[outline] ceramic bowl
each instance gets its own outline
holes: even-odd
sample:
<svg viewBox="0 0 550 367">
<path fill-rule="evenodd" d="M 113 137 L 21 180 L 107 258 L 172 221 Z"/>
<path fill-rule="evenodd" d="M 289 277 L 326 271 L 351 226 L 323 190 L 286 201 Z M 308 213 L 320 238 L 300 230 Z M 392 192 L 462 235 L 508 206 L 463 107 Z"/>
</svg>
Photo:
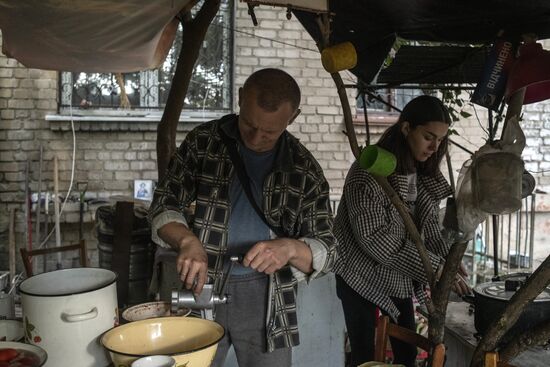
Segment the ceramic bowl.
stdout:
<svg viewBox="0 0 550 367">
<path fill-rule="evenodd" d="M 168 355 L 175 359 L 177 367 L 189 366 L 198 367 L 209 367 L 214 357 L 218 343 L 225 334 L 224 328 L 216 322 L 192 317 L 162 317 L 137 321 L 118 326 L 107 331 L 100 338 L 102 344 L 109 352 L 114 365 L 118 367 L 130 367 L 132 362 L 143 357 L 155 355 Z"/>
<path fill-rule="evenodd" d="M 0 341 L 21 341 L 24 337 L 24 333 L 23 324 L 21 321 L 13 320 L 0 320 Z"/>
<path fill-rule="evenodd" d="M 122 319 L 127 322 L 132 322 L 152 318 L 158 317 L 177 316 L 187 316 L 192 310 L 185 308 L 180 309 L 175 315 L 171 315 L 171 304 L 168 302 L 164 302 L 160 301 L 158 302 L 152 302 L 144 303 L 129 307 L 122 312 Z"/>
<path fill-rule="evenodd" d="M 140 358 L 135 361 L 131 364 L 131 367 L 175 367 L 175 359 L 169 356 L 157 355 L 153 356 L 149 356 Z"/>
<path fill-rule="evenodd" d="M 0 342 L 0 349 L 15 349 L 19 352 L 24 354 L 24 356 L 30 358 L 37 359 L 36 363 L 31 366 L 36 367 L 43 366 L 46 362 L 47 358 L 47 354 L 45 350 L 39 347 L 34 345 L 17 342 Z"/>
</svg>

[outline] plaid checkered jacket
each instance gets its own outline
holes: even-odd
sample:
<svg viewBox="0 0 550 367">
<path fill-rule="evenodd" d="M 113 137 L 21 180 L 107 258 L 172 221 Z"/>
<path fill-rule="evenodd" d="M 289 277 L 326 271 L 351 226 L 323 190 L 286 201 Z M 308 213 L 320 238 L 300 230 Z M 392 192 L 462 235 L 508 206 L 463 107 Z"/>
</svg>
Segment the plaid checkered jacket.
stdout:
<svg viewBox="0 0 550 367">
<path fill-rule="evenodd" d="M 334 232 L 338 242 L 337 252 L 338 257 L 333 270 L 352 288 L 367 300 L 375 304 L 396 319 L 399 312 L 389 297 L 407 298 L 415 295 L 419 301 L 425 300 L 426 295 L 424 290 L 427 280 L 418 252 L 397 210 L 372 176 L 355 162 L 348 173 L 335 221 Z M 449 245 L 442 239 L 438 220 L 439 202 L 451 194 L 451 189 L 440 172 L 435 178 L 421 175 L 417 177 L 417 197 L 415 205 L 415 222 L 427 248 L 432 265 L 435 271 L 449 251 Z M 407 198 L 408 188 L 407 175 L 393 175 L 388 177 L 389 183 L 402 199 Z"/>
<path fill-rule="evenodd" d="M 307 275 L 288 265 L 270 276 L 269 300 L 266 324 L 266 334 L 268 352 L 278 348 L 299 345 L 296 308 L 296 285 L 299 280 L 309 280 L 330 272 L 335 258 L 335 239 L 332 233 L 333 222 L 329 198 L 329 187 L 321 168 L 311 154 L 299 141 L 288 132 L 284 132 L 280 139 L 279 146 L 272 171 L 264 180 L 262 209 L 266 218 L 270 223 L 283 229 L 287 237 L 301 240 L 308 244 L 313 254 L 313 274 Z M 223 128 L 227 135 L 233 138 L 238 138 L 237 115 L 228 115 L 221 119 L 203 124 L 189 133 L 170 163 L 168 172 L 155 191 L 150 213 L 154 241 L 164 247 L 169 247 L 157 235 L 157 229 L 170 222 L 179 222 L 188 225 L 203 244 L 207 253 L 209 266 L 208 275 L 215 279 L 215 287 L 219 287 L 224 271 L 224 256 L 227 250 L 228 226 L 231 209 L 229 198 L 229 186 L 236 173 L 218 129 Z M 195 215 L 193 223 L 187 223 L 182 214 L 185 207 L 195 200 Z"/>
</svg>

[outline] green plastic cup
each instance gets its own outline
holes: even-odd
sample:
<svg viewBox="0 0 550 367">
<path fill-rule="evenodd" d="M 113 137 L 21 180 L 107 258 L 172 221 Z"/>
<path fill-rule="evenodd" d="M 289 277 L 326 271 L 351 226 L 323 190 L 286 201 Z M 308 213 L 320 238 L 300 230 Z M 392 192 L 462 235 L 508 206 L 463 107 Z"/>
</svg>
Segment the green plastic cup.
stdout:
<svg viewBox="0 0 550 367">
<path fill-rule="evenodd" d="M 376 145 L 369 145 L 362 150 L 359 161 L 361 167 L 370 173 L 376 175 L 386 177 L 392 174 L 395 170 L 397 162 L 394 154 Z"/>
</svg>

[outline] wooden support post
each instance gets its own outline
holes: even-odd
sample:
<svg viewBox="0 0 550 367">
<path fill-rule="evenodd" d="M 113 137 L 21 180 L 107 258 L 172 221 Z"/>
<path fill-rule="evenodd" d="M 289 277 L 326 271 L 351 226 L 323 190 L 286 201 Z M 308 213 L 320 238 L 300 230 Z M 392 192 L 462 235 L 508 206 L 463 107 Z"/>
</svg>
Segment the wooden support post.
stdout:
<svg viewBox="0 0 550 367">
<path fill-rule="evenodd" d="M 8 239 L 9 263 L 10 281 L 13 281 L 16 271 L 16 261 L 15 257 L 16 252 L 15 229 L 15 208 L 10 208 L 9 215 L 9 232 Z"/>
<path fill-rule="evenodd" d="M 111 269 L 118 274 L 117 287 L 117 293 L 119 308 L 125 307 L 128 303 L 130 272 L 130 250 L 132 241 L 132 237 L 134 213 L 134 202 L 117 202 L 116 205 L 114 221 L 113 225 L 114 229 L 113 247 Z"/>
</svg>

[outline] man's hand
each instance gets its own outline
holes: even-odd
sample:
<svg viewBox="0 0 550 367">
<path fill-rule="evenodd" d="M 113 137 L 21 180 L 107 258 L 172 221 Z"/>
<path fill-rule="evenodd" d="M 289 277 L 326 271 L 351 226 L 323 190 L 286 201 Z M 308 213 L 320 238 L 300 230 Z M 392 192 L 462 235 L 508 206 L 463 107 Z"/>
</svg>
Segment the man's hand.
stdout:
<svg viewBox="0 0 550 367">
<path fill-rule="evenodd" d="M 250 267 L 260 272 L 268 274 L 272 274 L 286 265 L 290 264 L 304 273 L 308 274 L 313 271 L 312 264 L 312 254 L 308 245 L 301 241 L 288 238 L 280 238 L 272 240 L 262 241 L 257 243 L 248 251 L 243 260 L 243 265 Z"/>
<path fill-rule="evenodd" d="M 272 240 L 262 241 L 257 243 L 248 251 L 243 260 L 243 265 L 267 274 L 272 274 L 287 264 L 296 253 L 293 245 L 286 240 L 288 239 L 280 238 Z"/>
<path fill-rule="evenodd" d="M 195 294 L 200 294 L 206 281 L 208 265 L 206 253 L 200 241 L 190 229 L 185 224 L 174 222 L 170 222 L 158 229 L 157 233 L 161 239 L 167 243 L 179 253 L 176 262 L 176 267 L 182 281 L 187 289 L 192 289 Z"/>
<path fill-rule="evenodd" d="M 192 235 L 185 238 L 179 246 L 179 252 L 176 264 L 178 272 L 182 281 L 187 289 L 192 289 L 196 295 L 200 294 L 206 281 L 208 268 L 207 255 L 201 243 L 196 236 Z"/>
</svg>

